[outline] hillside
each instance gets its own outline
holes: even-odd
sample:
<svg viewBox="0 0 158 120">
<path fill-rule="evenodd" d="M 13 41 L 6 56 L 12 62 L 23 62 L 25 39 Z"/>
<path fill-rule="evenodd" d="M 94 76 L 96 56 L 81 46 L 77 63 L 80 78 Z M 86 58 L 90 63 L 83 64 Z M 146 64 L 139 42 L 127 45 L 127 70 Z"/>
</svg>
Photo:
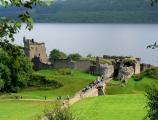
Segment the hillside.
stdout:
<svg viewBox="0 0 158 120">
<path fill-rule="evenodd" d="M 0 99 L 5 99 L 10 98 L 15 99 L 15 96 L 23 96 L 23 99 L 44 99 L 44 96 L 47 96 L 48 99 L 52 99 L 53 100 L 57 98 L 59 96 L 65 97 L 70 96 L 70 97 L 74 95 L 74 94 L 80 90 L 88 84 L 95 80 L 96 78 L 96 76 L 91 75 L 87 73 L 79 71 L 80 70 L 66 69 L 50 69 L 46 70 L 40 70 L 35 73 L 46 77 L 47 79 L 56 81 L 62 84 L 62 86 L 58 88 L 46 87 L 30 87 L 18 93 L 6 94 L 0 95 Z M 70 74 L 66 74 L 70 72 L 72 73 Z"/>
<path fill-rule="evenodd" d="M 56 0 L 52 5 L 46 6 L 36 6 L 31 12 L 35 20 L 35 22 L 57 22 L 78 23 L 156 23 L 158 22 L 158 18 L 157 14 L 158 14 L 157 10 L 158 10 L 157 6 L 153 7 L 150 6 L 150 1 L 148 0 L 98 0 Z M 15 17 L 15 13 L 17 13 L 22 10 L 20 10 L 13 8 L 4 9 L 0 8 L 0 16 L 7 15 L 11 17 Z"/>
</svg>

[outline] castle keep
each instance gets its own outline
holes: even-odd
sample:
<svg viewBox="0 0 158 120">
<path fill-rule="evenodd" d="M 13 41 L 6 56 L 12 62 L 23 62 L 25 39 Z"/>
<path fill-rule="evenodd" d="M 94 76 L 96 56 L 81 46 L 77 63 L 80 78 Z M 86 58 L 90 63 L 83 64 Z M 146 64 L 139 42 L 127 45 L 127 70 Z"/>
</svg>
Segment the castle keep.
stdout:
<svg viewBox="0 0 158 120">
<path fill-rule="evenodd" d="M 26 39 L 24 36 L 23 40 L 24 44 L 24 51 L 27 56 L 32 60 L 36 58 L 39 58 L 39 61 L 42 63 L 47 64 L 48 62 L 48 58 L 46 52 L 45 43 L 38 43 L 33 40 L 35 39 Z"/>
</svg>

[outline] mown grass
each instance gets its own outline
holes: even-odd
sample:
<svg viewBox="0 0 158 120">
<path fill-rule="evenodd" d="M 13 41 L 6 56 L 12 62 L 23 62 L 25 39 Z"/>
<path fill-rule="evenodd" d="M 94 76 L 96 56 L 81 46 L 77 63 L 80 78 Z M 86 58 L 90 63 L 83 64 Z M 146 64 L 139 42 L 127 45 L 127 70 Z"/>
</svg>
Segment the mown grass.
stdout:
<svg viewBox="0 0 158 120">
<path fill-rule="evenodd" d="M 27 101 L 11 100 L 0 100 L 0 120 L 35 120 L 37 117 L 38 116 L 42 114 L 45 109 L 51 109 L 49 108 L 54 105 L 51 104 L 53 104 L 52 102 L 33 101 Z"/>
<path fill-rule="evenodd" d="M 142 120 L 144 117 L 146 113 L 145 104 L 145 96 L 143 95 L 107 95 L 109 96 L 97 97 L 85 99 L 77 103 L 72 106 L 72 110 L 75 114 L 80 120 Z"/>
<path fill-rule="evenodd" d="M 7 94 L 1 95 L 0 99 L 1 98 L 15 98 L 16 95 L 21 96 L 26 99 L 44 99 L 45 96 L 47 96 L 47 99 L 53 99 L 59 96 L 67 97 L 68 96 L 73 96 L 77 91 L 81 90 L 81 89 L 92 81 L 96 79 L 96 76 L 91 75 L 87 73 L 79 71 L 80 70 L 64 69 L 51 69 L 47 70 L 41 70 L 36 72 L 36 74 L 38 74 L 44 76 L 48 79 L 50 80 L 54 80 L 63 84 L 63 86 L 58 88 L 29 88 L 25 89 L 20 92 L 16 94 Z M 71 71 L 71 74 L 64 74 L 65 70 L 67 72 Z"/>
<path fill-rule="evenodd" d="M 144 94 L 146 89 L 149 87 L 156 86 L 158 89 L 158 79 L 151 78 L 147 77 L 143 77 L 143 79 L 139 81 L 136 81 L 132 78 L 129 79 L 127 84 L 118 85 L 121 83 L 118 81 L 116 81 L 112 80 L 109 85 L 108 85 L 106 90 L 106 94 L 112 95 L 119 94 Z"/>
</svg>

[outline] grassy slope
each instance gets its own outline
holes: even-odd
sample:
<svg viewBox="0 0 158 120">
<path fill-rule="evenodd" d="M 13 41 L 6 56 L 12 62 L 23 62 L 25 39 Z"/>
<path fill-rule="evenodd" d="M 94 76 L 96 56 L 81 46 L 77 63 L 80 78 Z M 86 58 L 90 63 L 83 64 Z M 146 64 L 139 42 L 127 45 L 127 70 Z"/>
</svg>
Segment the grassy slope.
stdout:
<svg viewBox="0 0 158 120">
<path fill-rule="evenodd" d="M 57 70 L 40 70 L 42 71 L 38 71 L 37 74 L 43 75 L 50 79 L 56 80 L 62 83 L 64 86 L 60 88 L 56 89 L 45 89 L 47 90 L 41 89 L 29 89 L 21 91 L 18 95 L 22 95 L 24 97 L 22 98 L 33 99 L 44 99 L 45 94 L 48 98 L 53 99 L 58 96 L 60 95 L 64 96 L 68 95 L 72 95 L 74 94 L 84 86 L 86 85 L 93 80 L 95 80 L 96 77 L 86 73 L 76 70 L 72 70 L 73 74 L 71 75 L 63 75 Z M 44 110 L 45 106 L 50 106 L 49 102 L 41 102 L 37 100 L 38 101 L 29 101 L 11 100 L 7 100 L 7 98 L 11 98 L 11 97 L 15 98 L 16 97 L 14 96 L 18 94 L 14 94 L 9 95 L 5 94 L 0 96 L 0 120 L 32 120 L 37 114 L 38 113 L 39 114 Z M 1 99 L 4 98 L 6 99 Z"/>
<path fill-rule="evenodd" d="M 112 86 L 108 85 L 106 92 L 106 94 L 114 95 L 115 94 L 141 94 L 143 93 L 144 95 L 144 92 L 147 87 L 155 85 L 157 88 L 158 86 L 158 80 L 156 79 L 145 77 L 141 80 L 139 81 L 134 81 L 133 78 L 131 78 L 128 80 L 128 84 L 123 86 Z M 116 81 L 112 81 L 110 82 L 116 84 L 120 82 Z"/>
<path fill-rule="evenodd" d="M 112 95 L 108 96 L 98 97 L 85 99 L 73 105 L 72 109 L 75 113 L 78 117 L 79 115 L 80 120 L 142 120 L 142 119 L 145 115 L 146 111 L 144 107 L 145 105 L 145 97 L 142 95 Z"/>
<path fill-rule="evenodd" d="M 86 73 L 82 72 L 78 70 L 72 70 L 73 75 L 63 75 L 57 70 L 52 70 L 54 69 L 50 70 L 41 70 L 36 73 L 42 75 L 43 75 L 47 77 L 49 79 L 55 80 L 61 82 L 63 85 L 64 86 L 56 89 L 30 89 L 32 88 L 26 89 L 24 90 L 17 94 L 24 97 L 22 98 L 40 99 L 44 99 L 44 96 L 46 96 L 50 99 L 53 99 L 57 97 L 58 96 L 71 96 L 73 95 L 82 88 L 92 81 L 96 79 L 96 77 Z M 3 98 L 8 98 L 7 94 L 0 97 Z M 9 96 L 9 97 L 14 96 L 16 95 L 14 94 L 10 95 Z"/>
<path fill-rule="evenodd" d="M 0 120 L 32 120 L 42 113 L 43 110 L 49 106 L 47 105 L 51 106 L 51 103 L 50 102 L 46 102 L 30 101 L 23 101 L 7 100 L 0 100 Z"/>
<path fill-rule="evenodd" d="M 82 119 L 87 120 L 91 119 L 92 120 L 142 120 L 145 115 L 146 115 L 146 111 L 145 107 L 146 99 L 144 95 L 144 93 L 145 89 L 149 86 L 156 86 L 158 89 L 158 80 L 156 79 L 150 78 L 145 75 L 143 79 L 139 81 L 134 81 L 133 77 L 129 79 L 128 84 L 124 85 L 125 86 L 108 85 L 107 87 L 106 94 L 110 94 L 109 95 L 101 97 L 98 97 L 85 99 L 75 104 L 74 104 L 72 108 L 79 117 L 82 120 Z M 149 72 L 148 76 L 149 75 L 153 75 L 156 76 L 157 74 L 157 72 Z M 112 80 L 111 83 L 112 84 L 119 84 L 119 82 L 117 81 Z"/>
</svg>

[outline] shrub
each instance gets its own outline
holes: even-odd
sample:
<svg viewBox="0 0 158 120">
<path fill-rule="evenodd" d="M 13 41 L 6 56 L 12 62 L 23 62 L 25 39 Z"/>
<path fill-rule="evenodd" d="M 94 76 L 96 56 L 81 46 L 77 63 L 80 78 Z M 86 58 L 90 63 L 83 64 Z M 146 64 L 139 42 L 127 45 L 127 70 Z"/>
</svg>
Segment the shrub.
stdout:
<svg viewBox="0 0 158 120">
<path fill-rule="evenodd" d="M 154 67 L 152 68 L 147 70 L 142 74 L 144 75 L 151 78 L 158 79 L 158 68 Z"/>
<path fill-rule="evenodd" d="M 143 79 L 143 76 L 139 74 L 140 75 L 134 75 L 132 76 L 134 80 L 135 81 L 139 81 Z"/>
<path fill-rule="evenodd" d="M 48 120 L 78 120 L 73 114 L 70 110 L 70 109 L 71 108 L 67 107 L 62 106 L 62 107 L 58 105 L 54 107 L 56 108 L 53 109 L 53 111 L 47 110 L 44 111 L 44 118 L 46 118 Z M 38 117 L 38 120 L 41 120 L 41 117 Z"/>
<path fill-rule="evenodd" d="M 60 69 L 58 70 L 59 74 L 64 75 L 72 75 L 72 70 L 70 69 Z"/>
<path fill-rule="evenodd" d="M 154 87 L 153 88 L 149 88 L 146 90 L 146 94 L 147 100 L 148 98 L 147 105 L 146 106 L 148 110 L 147 114 L 145 118 L 147 120 L 158 120 L 158 89 Z"/>
<path fill-rule="evenodd" d="M 58 82 L 54 80 L 50 80 L 48 79 L 44 76 L 39 75 L 37 74 L 33 74 L 31 77 L 31 79 L 29 83 L 29 86 L 39 87 L 43 86 L 41 87 L 49 87 L 54 88 L 58 88 L 63 86 L 62 83 Z"/>
</svg>

